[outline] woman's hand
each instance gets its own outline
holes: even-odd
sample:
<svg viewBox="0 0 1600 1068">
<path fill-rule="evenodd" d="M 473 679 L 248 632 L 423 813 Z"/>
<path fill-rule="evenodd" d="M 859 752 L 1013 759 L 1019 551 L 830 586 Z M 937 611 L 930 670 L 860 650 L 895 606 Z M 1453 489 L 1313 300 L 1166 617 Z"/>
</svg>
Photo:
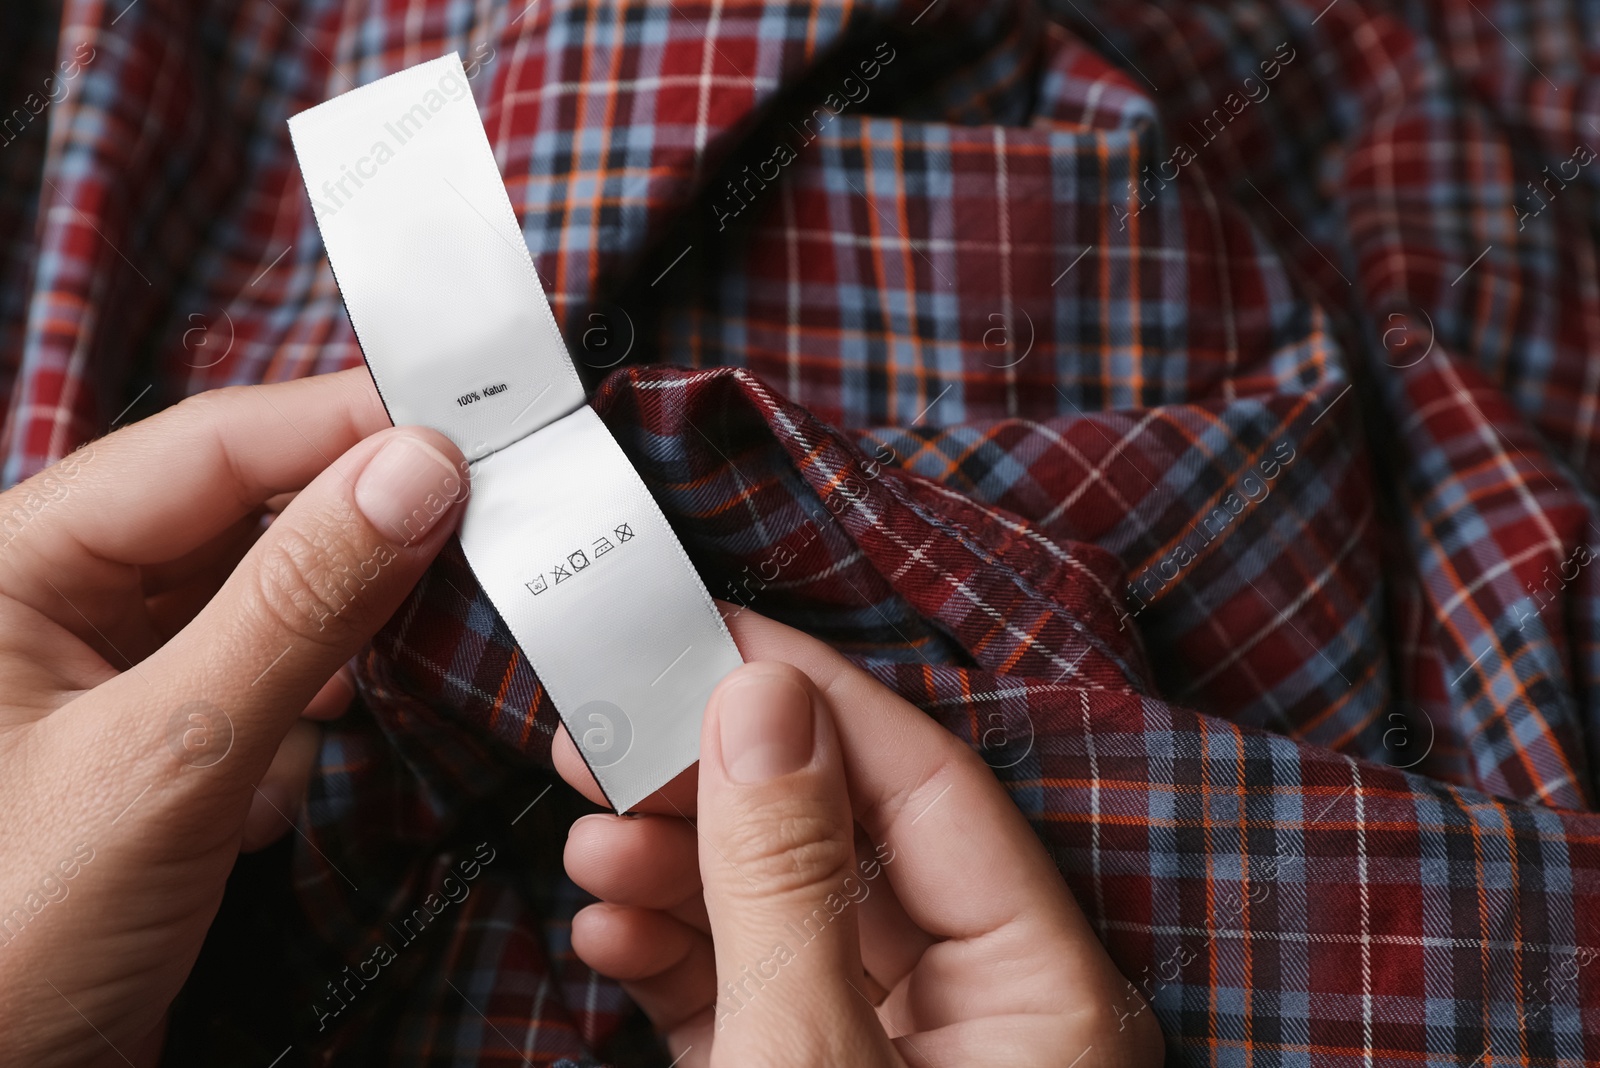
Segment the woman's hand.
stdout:
<svg viewBox="0 0 1600 1068">
<path fill-rule="evenodd" d="M 338 713 L 349 697 L 336 672 L 396 609 L 455 526 L 467 490 L 460 452 L 432 430 L 391 428 L 368 374 L 359 369 L 318 378 L 204 394 L 102 439 L 0 497 L 0 1012 L 6 1031 L 0 1064 L 151 1063 L 160 1051 L 164 1013 L 193 965 L 243 840 L 261 845 L 286 829 L 316 749 L 315 719 Z M 264 532 L 262 517 L 293 494 Z"/>
<path fill-rule="evenodd" d="M 1097 940 L 1037 838 L 982 761 L 941 727 L 820 642 L 746 611 L 729 621 L 747 664 L 718 686 L 705 715 L 699 766 L 641 804 L 639 816 L 588 815 L 574 825 L 566 849 L 567 870 L 578 884 L 603 899 L 573 919 L 573 948 L 595 970 L 618 978 L 666 1036 L 681 1068 L 949 1066 L 1159 1065 L 1164 1047 L 1150 1014 L 1127 1011 L 1127 985 Z M 563 777 L 599 802 L 603 798 L 569 737 L 561 733 L 554 754 Z"/>
</svg>

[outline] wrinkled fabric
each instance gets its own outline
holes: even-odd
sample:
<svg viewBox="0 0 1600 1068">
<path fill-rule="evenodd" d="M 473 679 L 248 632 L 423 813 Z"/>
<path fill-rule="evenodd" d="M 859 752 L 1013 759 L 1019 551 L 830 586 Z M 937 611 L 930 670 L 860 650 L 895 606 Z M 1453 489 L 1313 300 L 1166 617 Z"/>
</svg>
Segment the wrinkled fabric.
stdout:
<svg viewBox="0 0 1600 1068">
<path fill-rule="evenodd" d="M 285 118 L 321 100 L 453 48 L 460 53 L 531 252 L 598 411 L 640 470 L 713 593 L 828 640 L 985 756 L 1053 857 L 1131 987 L 1107 1013 L 1153 1012 L 1174 1063 L 1469 1065 L 1600 1062 L 1600 817 L 1596 817 L 1600 606 L 1596 584 L 1600 273 L 1597 268 L 1600 12 L 1593 3 L 1477 0 L 1097 4 L 1087 0 L 537 3 L 114 0 L 0 9 L 0 365 L 8 485 L 107 430 L 206 388 L 329 372 L 361 361 L 294 165 Z M 360 660 L 361 708 L 329 729 L 293 850 L 292 887 L 254 946 L 283 970 L 269 1027 L 237 1008 L 175 1015 L 173 1048 L 208 1063 L 668 1064 L 639 1011 L 571 954 L 569 919 L 586 900 L 560 873 L 561 841 L 583 804 L 550 771 L 553 708 L 453 542 Z"/>
</svg>

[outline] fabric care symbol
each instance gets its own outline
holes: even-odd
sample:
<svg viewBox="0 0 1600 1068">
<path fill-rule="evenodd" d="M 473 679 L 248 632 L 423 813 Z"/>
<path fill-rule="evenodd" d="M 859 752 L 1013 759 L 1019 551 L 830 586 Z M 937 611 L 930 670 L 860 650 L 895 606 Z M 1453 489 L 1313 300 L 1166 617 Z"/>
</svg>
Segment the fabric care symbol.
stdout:
<svg viewBox="0 0 1600 1068">
<path fill-rule="evenodd" d="M 629 523 L 622 523 L 613 528 L 610 536 L 602 535 L 595 539 L 590 550 L 577 549 L 552 567 L 548 580 L 542 571 L 534 580 L 523 583 L 532 595 L 537 596 L 554 586 L 570 580 L 622 544 L 632 540 L 635 536 Z"/>
</svg>

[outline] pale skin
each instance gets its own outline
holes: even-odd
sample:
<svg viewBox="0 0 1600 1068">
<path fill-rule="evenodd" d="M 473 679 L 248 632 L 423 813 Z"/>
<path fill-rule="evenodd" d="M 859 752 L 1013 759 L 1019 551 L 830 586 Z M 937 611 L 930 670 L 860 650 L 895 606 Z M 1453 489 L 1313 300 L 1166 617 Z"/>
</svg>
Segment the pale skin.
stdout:
<svg viewBox="0 0 1600 1068">
<path fill-rule="evenodd" d="M 395 610 L 456 527 L 468 492 L 460 451 L 433 430 L 391 427 L 369 376 L 362 368 L 311 379 L 208 393 L 102 438 L 61 466 L 0 495 L 0 857 L 0 1065 L 155 1064 L 164 1040 L 167 1011 L 195 960 L 237 855 L 288 833 L 315 756 L 320 720 L 341 714 L 351 695 L 346 663 Z M 708 707 L 702 765 L 644 803 L 641 818 L 588 817 L 576 824 L 566 852 L 572 876 L 602 899 L 574 921 L 574 944 L 595 969 L 621 978 L 689 1065 L 1069 1065 L 1158 1063 L 1162 1044 L 1148 1012 L 1124 1019 L 1130 995 L 1034 836 L 981 761 L 930 721 L 820 643 L 746 611 L 729 622 L 749 664 L 724 683 Z M 853 873 L 858 897 L 718 1031 L 712 1008 L 717 980 L 771 955 L 771 934 Z M 807 762 L 753 784 L 729 776 L 789 767 L 753 723 L 786 706 L 814 744 Z M 555 756 L 569 782 L 599 796 L 565 734 Z M 718 727 L 735 716 L 734 741 L 726 760 Z M 857 863 L 890 850 L 870 880 Z"/>
<path fill-rule="evenodd" d="M 573 880 L 600 899 L 573 919 L 573 947 L 591 968 L 621 980 L 687 1068 L 752 1065 L 953 1068 L 960 1066 L 1160 1065 L 1164 1046 L 1154 1021 L 1100 945 L 1039 841 L 987 767 L 968 747 L 820 640 L 726 604 L 723 613 L 747 663 L 722 683 L 707 706 L 699 764 L 640 805 L 638 814 L 586 816 L 573 825 L 565 862 Z M 595 800 L 603 796 L 564 730 L 553 748 L 563 778 Z M 795 729 L 794 720 L 809 720 L 813 751 L 802 764 L 774 758 L 772 735 Z M 761 782 L 740 782 L 724 740 L 729 725 Z"/>
</svg>

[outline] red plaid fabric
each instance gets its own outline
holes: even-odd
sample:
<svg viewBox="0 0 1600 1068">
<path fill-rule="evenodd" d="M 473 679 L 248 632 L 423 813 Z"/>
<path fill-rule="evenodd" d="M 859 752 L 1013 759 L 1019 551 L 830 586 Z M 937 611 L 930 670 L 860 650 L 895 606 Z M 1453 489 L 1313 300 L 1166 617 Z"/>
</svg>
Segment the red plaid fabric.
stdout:
<svg viewBox="0 0 1600 1068">
<path fill-rule="evenodd" d="M 7 393 L 4 476 L 12 482 L 105 430 L 200 389 L 329 371 L 360 360 L 293 164 L 284 121 L 293 111 L 451 48 L 460 52 L 540 274 L 601 413 L 651 486 L 713 592 L 828 639 L 985 755 L 1045 844 L 1181 1063 L 1525 1065 L 1600 1061 L 1600 845 L 1596 815 L 1600 613 L 1596 572 L 1600 277 L 1597 266 L 1600 10 L 1572 2 L 1313 0 L 1207 5 L 1034 0 L 568 2 L 70 2 L 0 10 L 0 367 Z M 666 1064 L 636 1009 L 571 955 L 566 923 L 583 898 L 559 872 L 564 828 L 583 807 L 548 770 L 554 710 L 455 548 L 448 550 L 362 659 L 362 709 L 330 730 L 282 893 L 236 878 L 220 929 L 174 1016 L 174 1063 Z M 470 895 L 445 899 L 443 878 L 471 864 Z"/>
</svg>

